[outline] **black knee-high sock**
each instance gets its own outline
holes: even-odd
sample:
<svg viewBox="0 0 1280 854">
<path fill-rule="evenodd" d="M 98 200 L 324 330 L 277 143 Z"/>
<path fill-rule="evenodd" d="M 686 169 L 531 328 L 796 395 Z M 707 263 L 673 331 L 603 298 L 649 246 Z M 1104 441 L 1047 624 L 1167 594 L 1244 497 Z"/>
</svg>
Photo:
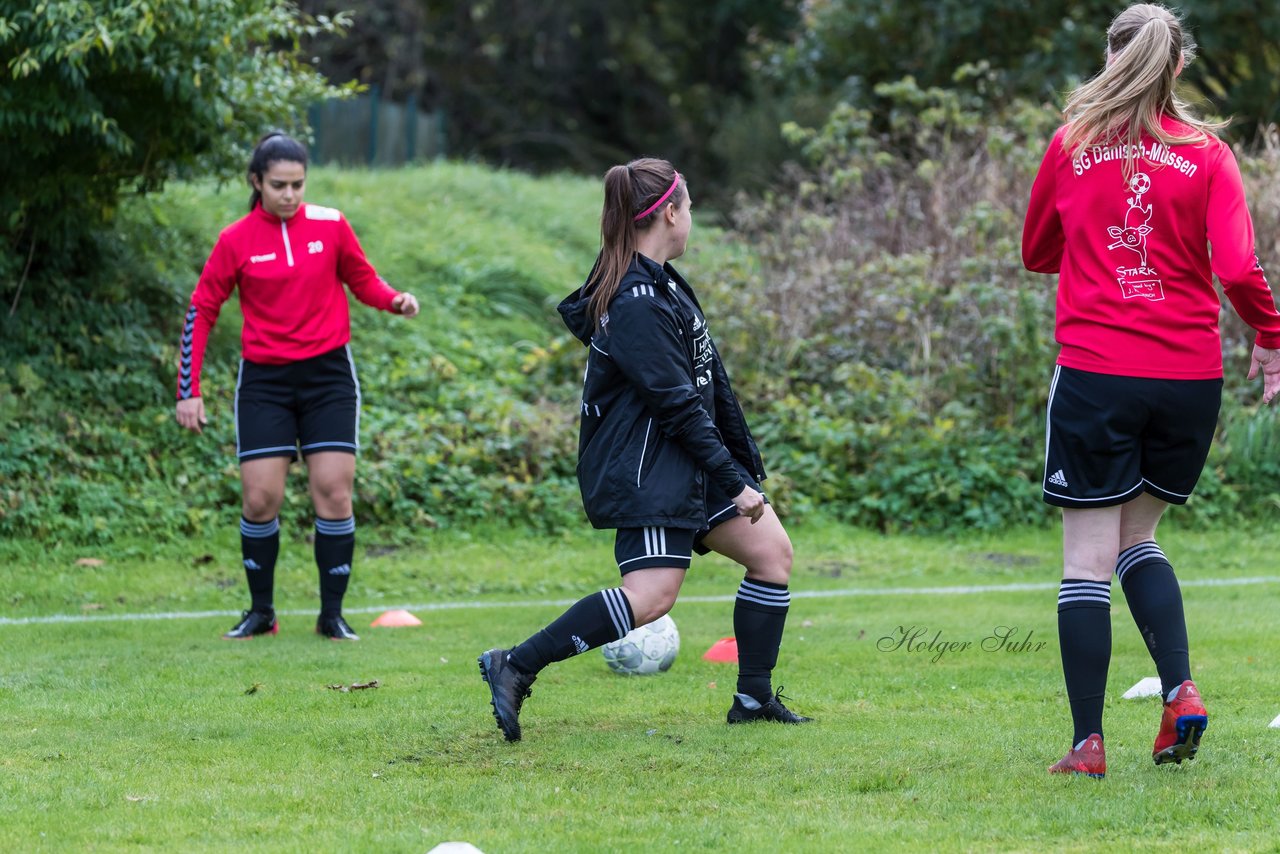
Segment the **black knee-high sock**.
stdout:
<svg viewBox="0 0 1280 854">
<path fill-rule="evenodd" d="M 1074 725 L 1073 744 L 1077 744 L 1095 733 L 1102 735 L 1102 720 L 1105 690 L 1111 652 L 1110 583 L 1071 579 L 1064 579 L 1061 584 L 1058 603 L 1059 635 L 1065 681 Z"/>
<path fill-rule="evenodd" d="M 335 520 L 316 518 L 314 552 L 319 574 L 319 581 L 322 615 L 339 615 L 350 576 L 354 551 L 355 519 L 351 516 L 345 519 Z"/>
<path fill-rule="evenodd" d="M 1164 553 L 1153 540 L 1130 547 L 1119 555 L 1116 571 L 1134 620 L 1147 645 L 1161 680 L 1165 698 L 1184 681 L 1191 678 L 1189 663 L 1189 646 L 1181 593 L 1175 574 Z"/>
<path fill-rule="evenodd" d="M 737 693 L 748 695 L 763 704 L 772 697 L 771 674 L 776 665 L 790 600 L 788 585 L 743 578 L 736 597 L 733 618 L 734 630 L 737 643 L 739 667 L 737 683 Z"/>
<path fill-rule="evenodd" d="M 579 600 L 549 625 L 512 649 L 508 659 L 517 669 L 528 674 L 535 674 L 548 665 L 624 637 L 633 627 L 634 616 L 629 602 L 620 587 L 601 591 Z"/>
<path fill-rule="evenodd" d="M 273 612 L 274 571 L 279 549 L 279 532 L 278 517 L 267 522 L 255 523 L 242 516 L 240 524 L 242 552 L 242 559 L 251 596 L 251 609 L 265 613 Z"/>
</svg>

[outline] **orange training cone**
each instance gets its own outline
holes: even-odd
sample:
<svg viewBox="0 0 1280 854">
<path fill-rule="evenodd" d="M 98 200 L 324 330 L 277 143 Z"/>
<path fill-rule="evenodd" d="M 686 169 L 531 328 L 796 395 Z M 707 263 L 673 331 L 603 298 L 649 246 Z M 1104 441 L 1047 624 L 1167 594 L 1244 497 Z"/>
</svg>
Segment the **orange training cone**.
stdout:
<svg viewBox="0 0 1280 854">
<path fill-rule="evenodd" d="M 736 663 L 738 659 L 738 652 L 736 639 L 732 637 L 726 637 L 715 642 L 702 657 L 704 660 L 716 662 Z"/>
<path fill-rule="evenodd" d="M 372 627 L 402 627 L 422 625 L 422 621 L 406 610 L 399 609 L 385 611 L 371 623 Z"/>
</svg>

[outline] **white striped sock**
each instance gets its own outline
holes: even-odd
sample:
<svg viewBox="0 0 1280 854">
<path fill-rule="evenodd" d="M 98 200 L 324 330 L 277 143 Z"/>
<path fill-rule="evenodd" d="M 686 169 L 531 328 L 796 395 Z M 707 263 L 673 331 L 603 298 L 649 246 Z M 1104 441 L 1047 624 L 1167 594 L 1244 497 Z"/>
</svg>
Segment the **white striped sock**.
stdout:
<svg viewBox="0 0 1280 854">
<path fill-rule="evenodd" d="M 242 517 L 240 525 L 241 534 L 246 537 L 253 538 L 265 538 L 275 535 L 279 529 L 278 517 L 267 522 L 259 523 L 252 522 Z"/>
<path fill-rule="evenodd" d="M 1110 606 L 1110 582 L 1099 582 L 1087 580 L 1071 579 L 1064 579 L 1061 584 L 1058 600 L 1059 609 L 1065 604 L 1095 603 Z"/>
<path fill-rule="evenodd" d="M 618 638 L 622 638 L 632 630 L 631 610 L 623 592 L 621 588 L 614 588 L 601 591 L 606 606 L 616 631 Z"/>
<path fill-rule="evenodd" d="M 1136 565 L 1157 559 L 1167 563 L 1167 557 L 1155 541 L 1147 541 L 1135 545 L 1124 551 L 1118 557 L 1115 570 L 1115 574 L 1122 583 L 1126 574 Z"/>
<path fill-rule="evenodd" d="M 741 583 L 737 595 L 737 599 L 762 605 L 784 609 L 789 607 L 790 603 L 789 589 L 785 587 L 781 588 L 769 587 L 744 579 Z"/>
</svg>

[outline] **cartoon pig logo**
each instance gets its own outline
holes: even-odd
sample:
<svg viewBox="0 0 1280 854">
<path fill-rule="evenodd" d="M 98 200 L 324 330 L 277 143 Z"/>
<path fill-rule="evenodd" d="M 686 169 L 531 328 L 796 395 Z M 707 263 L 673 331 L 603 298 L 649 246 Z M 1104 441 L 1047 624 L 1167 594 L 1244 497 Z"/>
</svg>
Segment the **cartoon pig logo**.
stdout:
<svg viewBox="0 0 1280 854">
<path fill-rule="evenodd" d="M 1129 206 L 1126 212 L 1124 227 L 1112 226 L 1108 228 L 1108 234 L 1115 240 L 1106 248 L 1113 250 L 1122 247 L 1134 252 L 1139 256 L 1138 267 L 1147 268 L 1147 237 L 1153 229 L 1148 223 L 1152 214 L 1152 206 L 1148 203 L 1144 208 L 1141 197 L 1150 190 L 1151 184 L 1150 178 L 1144 173 L 1139 173 L 1130 178 L 1129 185 L 1134 195 L 1127 200 Z"/>
</svg>

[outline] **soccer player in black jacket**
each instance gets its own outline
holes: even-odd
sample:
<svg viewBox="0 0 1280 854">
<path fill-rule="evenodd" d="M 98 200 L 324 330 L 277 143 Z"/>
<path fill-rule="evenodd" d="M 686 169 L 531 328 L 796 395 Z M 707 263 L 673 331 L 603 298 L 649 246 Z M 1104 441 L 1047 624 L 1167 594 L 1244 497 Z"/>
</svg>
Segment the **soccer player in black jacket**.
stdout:
<svg viewBox="0 0 1280 854">
<path fill-rule="evenodd" d="M 685 179 L 665 160 L 645 158 L 611 168 L 605 178 L 601 253 L 586 283 L 558 307 L 568 327 L 589 349 L 581 413 L 578 476 L 587 515 L 596 528 L 617 528 L 615 551 L 623 586 L 598 592 L 577 602 L 552 623 L 512 649 L 491 648 L 479 657 L 480 670 L 491 691 L 494 716 L 507 741 L 520 740 L 519 711 L 538 672 L 547 665 L 612 641 L 666 614 L 675 602 L 693 553 L 716 550 L 747 569 L 736 598 L 733 623 L 739 651 L 739 675 L 728 723 L 764 720 L 795 724 L 811 720 L 789 710 L 770 686 L 788 609 L 792 546 L 785 530 L 759 489 L 766 474 L 693 290 L 668 262 L 684 253 L 691 225 L 691 203 Z"/>
</svg>

